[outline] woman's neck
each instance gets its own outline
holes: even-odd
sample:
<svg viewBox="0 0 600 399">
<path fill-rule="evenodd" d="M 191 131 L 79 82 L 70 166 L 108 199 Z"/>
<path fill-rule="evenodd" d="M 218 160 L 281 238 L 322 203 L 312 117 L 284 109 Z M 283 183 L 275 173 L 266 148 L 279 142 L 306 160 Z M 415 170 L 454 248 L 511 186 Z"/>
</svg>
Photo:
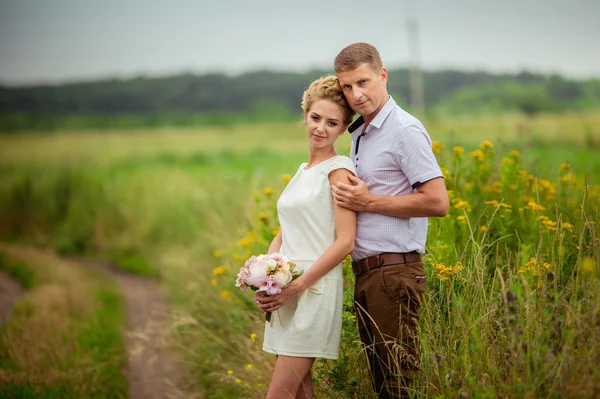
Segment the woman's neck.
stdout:
<svg viewBox="0 0 600 399">
<path fill-rule="evenodd" d="M 307 169 L 330 158 L 338 154 L 332 146 L 328 148 L 310 148 L 308 160 L 307 165 Z"/>
</svg>

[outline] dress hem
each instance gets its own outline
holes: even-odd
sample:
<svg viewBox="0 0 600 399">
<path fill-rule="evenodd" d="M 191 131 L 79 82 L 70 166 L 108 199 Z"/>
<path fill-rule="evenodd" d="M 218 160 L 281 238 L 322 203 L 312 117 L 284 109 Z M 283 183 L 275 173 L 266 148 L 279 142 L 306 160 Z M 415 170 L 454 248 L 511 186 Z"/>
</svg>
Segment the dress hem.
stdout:
<svg viewBox="0 0 600 399">
<path fill-rule="evenodd" d="M 262 347 L 263 351 L 276 355 L 281 355 L 295 357 L 321 358 L 331 359 L 334 360 L 338 359 L 339 354 L 328 353 L 320 352 L 292 352 L 284 350 L 276 352 L 273 348 L 268 348 Z"/>
</svg>

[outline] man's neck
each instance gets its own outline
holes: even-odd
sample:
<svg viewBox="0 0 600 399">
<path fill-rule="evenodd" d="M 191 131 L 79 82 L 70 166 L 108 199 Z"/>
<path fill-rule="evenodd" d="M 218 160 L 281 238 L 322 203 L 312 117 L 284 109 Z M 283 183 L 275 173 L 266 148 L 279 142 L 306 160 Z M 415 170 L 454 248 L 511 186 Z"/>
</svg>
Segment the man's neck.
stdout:
<svg viewBox="0 0 600 399">
<path fill-rule="evenodd" d="M 376 110 L 372 113 L 368 115 L 362 115 L 365 127 L 365 131 L 368 126 L 375 118 L 381 110 L 389 100 L 390 98 L 389 94 L 386 93 L 386 100 L 382 102 L 382 103 L 377 110 Z"/>
</svg>

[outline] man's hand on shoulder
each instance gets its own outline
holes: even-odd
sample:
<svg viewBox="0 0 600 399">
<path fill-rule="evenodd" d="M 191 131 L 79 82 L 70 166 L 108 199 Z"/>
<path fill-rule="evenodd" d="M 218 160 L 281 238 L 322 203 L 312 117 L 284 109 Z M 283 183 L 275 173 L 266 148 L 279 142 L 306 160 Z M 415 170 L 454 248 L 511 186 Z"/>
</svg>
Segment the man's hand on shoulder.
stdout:
<svg viewBox="0 0 600 399">
<path fill-rule="evenodd" d="M 339 182 L 331 186 L 332 195 L 336 204 L 342 207 L 356 211 L 367 211 L 372 200 L 372 195 L 363 181 L 354 175 L 348 175 L 351 185 Z"/>
</svg>

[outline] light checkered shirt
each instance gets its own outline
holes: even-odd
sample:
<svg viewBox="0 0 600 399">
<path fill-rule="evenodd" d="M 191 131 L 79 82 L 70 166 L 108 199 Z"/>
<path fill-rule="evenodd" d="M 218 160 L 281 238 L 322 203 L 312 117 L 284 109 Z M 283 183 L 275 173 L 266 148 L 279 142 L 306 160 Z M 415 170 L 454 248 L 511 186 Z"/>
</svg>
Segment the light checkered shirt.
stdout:
<svg viewBox="0 0 600 399">
<path fill-rule="evenodd" d="M 419 184 L 443 175 L 432 151 L 432 142 L 425 128 L 420 121 L 399 107 L 391 97 L 368 126 L 366 132 L 360 139 L 356 155 L 357 141 L 364 128 L 364 122 L 361 116 L 349 128 L 352 138 L 352 142 L 350 158 L 354 161 L 358 177 L 365 182 L 371 193 L 378 195 L 395 196 L 414 193 Z M 404 219 L 371 212 L 359 212 L 357 216 L 357 230 L 355 250 L 352 254 L 354 261 L 385 252 L 405 252 L 416 251 L 424 254 L 427 232 L 427 217 Z"/>
</svg>

